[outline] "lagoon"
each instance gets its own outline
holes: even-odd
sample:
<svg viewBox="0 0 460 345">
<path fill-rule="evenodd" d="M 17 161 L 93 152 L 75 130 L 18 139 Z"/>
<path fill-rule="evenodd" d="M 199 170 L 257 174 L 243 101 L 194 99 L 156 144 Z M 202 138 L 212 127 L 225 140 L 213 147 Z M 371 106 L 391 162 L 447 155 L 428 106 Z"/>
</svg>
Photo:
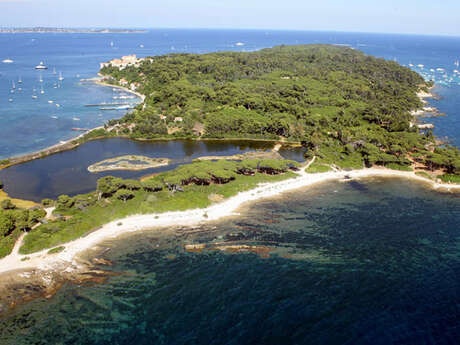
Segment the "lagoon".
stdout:
<svg viewBox="0 0 460 345">
<path fill-rule="evenodd" d="M 227 156 L 257 150 L 270 150 L 273 146 L 273 142 L 259 141 L 227 140 L 216 140 L 196 141 L 192 140 L 148 141 L 138 141 L 122 138 L 111 138 L 87 142 L 72 150 L 63 152 L 0 170 L 0 180 L 4 182 L 6 192 L 12 197 L 36 201 L 40 201 L 44 198 L 55 198 L 62 194 L 72 195 L 89 192 L 95 189 L 97 181 L 101 177 L 110 175 L 123 178 L 137 178 L 154 173 L 173 169 L 182 164 L 191 163 L 193 159 L 203 156 Z M 97 173 L 90 173 L 87 168 L 91 165 L 106 159 L 117 157 L 125 155 L 137 155 L 155 158 L 168 158 L 172 160 L 169 165 L 155 168 L 137 171 L 108 171 Z M 304 147 L 289 148 L 284 146 L 279 152 L 283 157 L 298 161 L 303 161 Z"/>
</svg>

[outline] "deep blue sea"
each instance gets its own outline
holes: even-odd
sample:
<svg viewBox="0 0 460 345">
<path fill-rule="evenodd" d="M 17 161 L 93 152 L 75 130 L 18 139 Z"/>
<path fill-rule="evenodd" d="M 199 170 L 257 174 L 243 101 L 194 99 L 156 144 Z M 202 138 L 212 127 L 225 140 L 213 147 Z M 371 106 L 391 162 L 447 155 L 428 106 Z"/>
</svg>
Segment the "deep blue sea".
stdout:
<svg viewBox="0 0 460 345">
<path fill-rule="evenodd" d="M 52 299 L 36 299 L 17 308 L 0 322 L 0 344 L 277 344 L 460 344 L 460 194 L 434 192 L 423 184 L 397 179 L 367 179 L 353 182 L 330 182 L 242 207 L 239 216 L 195 228 L 156 229 L 103 244 L 101 251 L 104 258 L 113 262 L 111 267 L 100 267 L 122 274 L 111 277 L 105 284 L 65 285 Z M 439 100 L 429 101 L 447 116 L 426 120 L 435 124 L 435 134 L 460 145 L 460 75 L 454 61 L 460 60 L 460 37 L 448 37 L 285 31 L 154 30 L 144 34 L 0 34 L 0 59 L 13 58 L 14 64 L 0 64 L 0 116 L 3 130 L 0 139 L 0 157 L 34 151 L 75 135 L 71 127 L 95 127 L 109 118 L 123 116 L 122 112 L 101 114 L 82 105 L 112 100 L 112 89 L 78 82 L 96 75 L 99 62 L 132 53 L 143 56 L 177 52 L 207 52 L 227 50 L 250 51 L 281 44 L 324 43 L 347 45 L 373 55 L 397 61 L 436 81 Z M 32 87 L 40 90 L 39 73 L 32 68 L 42 60 L 51 68 L 42 74 L 45 93 L 32 100 Z M 21 75 L 23 91 L 10 93 L 11 86 Z M 186 251 L 187 244 L 205 244 L 205 249 L 198 252 Z M 64 76 L 61 86 L 55 89 L 56 75 L 52 74 L 53 67 Z M 62 104 L 58 108 L 47 100 Z"/>
</svg>

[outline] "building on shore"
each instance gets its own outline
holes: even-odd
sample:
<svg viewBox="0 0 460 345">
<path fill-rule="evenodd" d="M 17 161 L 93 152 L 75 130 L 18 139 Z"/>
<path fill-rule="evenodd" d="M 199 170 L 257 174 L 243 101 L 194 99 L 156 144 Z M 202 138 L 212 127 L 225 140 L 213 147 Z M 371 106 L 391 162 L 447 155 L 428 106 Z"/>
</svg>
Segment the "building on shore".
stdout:
<svg viewBox="0 0 460 345">
<path fill-rule="evenodd" d="M 136 55 L 129 55 L 121 57 L 121 59 L 114 59 L 108 62 L 100 63 L 100 67 L 102 70 L 102 68 L 110 66 L 120 68 L 118 69 L 123 69 L 129 66 L 133 66 L 138 67 L 140 64 L 144 59 L 140 58 L 137 58 Z"/>
</svg>

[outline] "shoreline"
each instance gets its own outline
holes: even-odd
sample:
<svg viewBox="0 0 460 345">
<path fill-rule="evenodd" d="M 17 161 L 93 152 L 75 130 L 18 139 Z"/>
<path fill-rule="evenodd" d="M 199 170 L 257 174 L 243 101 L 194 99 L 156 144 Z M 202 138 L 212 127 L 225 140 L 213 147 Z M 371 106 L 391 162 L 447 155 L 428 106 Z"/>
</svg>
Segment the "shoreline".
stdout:
<svg viewBox="0 0 460 345">
<path fill-rule="evenodd" d="M 88 235 L 61 245 L 66 248 L 57 254 L 48 254 L 49 248 L 35 253 L 24 255 L 15 252 L 5 257 L 0 260 L 0 275 L 13 271 L 35 270 L 46 271 L 74 272 L 78 273 L 82 266 L 77 263 L 80 254 L 95 247 L 102 242 L 116 238 L 122 235 L 144 230 L 174 226 L 194 226 L 211 221 L 234 215 L 236 210 L 244 204 L 279 195 L 283 193 L 325 182 L 337 180 L 349 180 L 372 177 L 391 177 L 402 178 L 425 183 L 435 190 L 460 191 L 460 185 L 441 184 L 417 175 L 413 172 L 408 172 L 379 168 L 369 168 L 360 170 L 325 172 L 327 173 L 308 174 L 302 169 L 297 177 L 274 183 L 264 183 L 251 190 L 240 193 L 221 202 L 203 209 L 193 209 L 185 211 L 178 211 L 155 214 L 134 215 L 107 223 L 97 230 L 90 232 Z"/>
<path fill-rule="evenodd" d="M 135 95 L 140 98 L 142 98 L 141 99 L 143 103 L 146 97 L 146 96 L 138 92 L 132 90 L 126 87 L 118 85 L 113 85 L 108 83 L 104 83 L 103 76 L 98 73 L 98 77 L 84 80 L 92 82 L 97 85 L 110 87 L 120 89 L 126 92 L 131 93 Z"/>
</svg>

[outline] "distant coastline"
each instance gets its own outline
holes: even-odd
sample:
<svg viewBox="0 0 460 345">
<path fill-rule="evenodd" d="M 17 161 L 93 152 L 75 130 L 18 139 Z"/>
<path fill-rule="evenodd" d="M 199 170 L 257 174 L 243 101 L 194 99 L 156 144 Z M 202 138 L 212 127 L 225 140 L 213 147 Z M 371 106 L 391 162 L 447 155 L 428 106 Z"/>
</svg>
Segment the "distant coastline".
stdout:
<svg viewBox="0 0 460 345">
<path fill-rule="evenodd" d="M 0 28 L 0 33 L 92 33 L 96 34 L 117 33 L 117 34 L 124 33 L 147 33 L 149 30 L 131 29 L 122 29 L 100 28 L 63 28 L 41 27 L 31 27 L 29 28 Z"/>
</svg>

